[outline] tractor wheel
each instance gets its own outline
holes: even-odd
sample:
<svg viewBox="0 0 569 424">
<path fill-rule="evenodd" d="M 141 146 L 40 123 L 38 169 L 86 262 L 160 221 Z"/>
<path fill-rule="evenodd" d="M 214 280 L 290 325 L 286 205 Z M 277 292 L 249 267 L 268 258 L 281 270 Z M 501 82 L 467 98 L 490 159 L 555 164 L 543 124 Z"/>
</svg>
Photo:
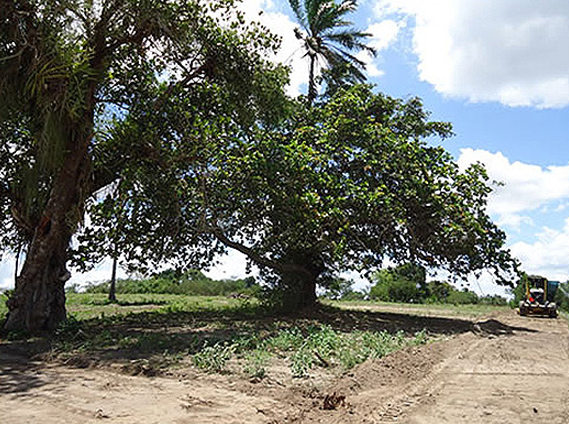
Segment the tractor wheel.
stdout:
<svg viewBox="0 0 569 424">
<path fill-rule="evenodd" d="M 521 301 L 519 305 L 519 312 L 520 316 L 526 316 L 528 312 L 527 307 L 525 306 L 523 301 Z"/>
</svg>

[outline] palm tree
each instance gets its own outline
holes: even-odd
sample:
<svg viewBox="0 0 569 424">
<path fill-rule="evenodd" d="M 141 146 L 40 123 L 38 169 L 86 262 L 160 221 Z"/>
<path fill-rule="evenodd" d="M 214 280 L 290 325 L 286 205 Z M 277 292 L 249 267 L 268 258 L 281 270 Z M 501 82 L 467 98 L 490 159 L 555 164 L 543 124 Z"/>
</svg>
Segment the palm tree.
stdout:
<svg viewBox="0 0 569 424">
<path fill-rule="evenodd" d="M 364 40 L 372 35 L 357 30 L 352 27 L 352 22 L 345 20 L 345 15 L 355 10 L 357 6 L 356 0 L 343 0 L 339 4 L 332 0 L 288 0 L 301 28 L 295 28 L 295 34 L 298 39 L 303 41 L 305 52 L 304 57 L 309 57 L 309 80 L 308 99 L 311 104 L 317 95 L 316 68 L 319 59 L 323 59 L 329 69 L 340 68 L 349 73 L 357 82 L 363 82 L 366 78 L 362 71 L 365 69 L 365 63 L 353 55 L 350 51 L 366 51 L 375 56 L 376 50 L 364 44 Z"/>
</svg>

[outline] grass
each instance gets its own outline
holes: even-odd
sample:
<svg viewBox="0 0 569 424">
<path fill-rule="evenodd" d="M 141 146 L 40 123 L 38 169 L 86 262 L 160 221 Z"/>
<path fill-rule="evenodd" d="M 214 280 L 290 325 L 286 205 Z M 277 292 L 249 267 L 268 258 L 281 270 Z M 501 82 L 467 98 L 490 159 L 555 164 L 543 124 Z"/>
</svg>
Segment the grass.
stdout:
<svg viewBox="0 0 569 424">
<path fill-rule="evenodd" d="M 379 358 L 408 346 L 422 344 L 441 335 L 454 334 L 472 330 L 472 321 L 460 318 L 483 315 L 497 308 L 486 305 L 408 305 L 364 302 L 329 302 L 309 312 L 286 316 L 276 316 L 253 300 L 213 297 L 155 294 L 131 294 L 119 296 L 120 304 L 110 304 L 104 294 L 72 294 L 67 294 L 68 321 L 62 324 L 44 352 L 49 356 L 66 360 L 81 358 L 99 363 L 132 363 L 139 360 L 149 361 L 159 368 L 190 365 L 207 372 L 240 373 L 253 380 L 259 380 L 271 374 L 271 364 L 277 362 L 288 367 L 291 378 L 305 378 L 318 369 L 344 371 L 370 358 Z"/>
<path fill-rule="evenodd" d="M 436 303 L 430 304 L 408 304 L 373 301 L 325 301 L 325 303 L 339 308 L 346 309 L 358 308 L 370 310 L 381 310 L 385 311 L 396 310 L 414 314 L 418 316 L 439 316 L 475 318 L 486 315 L 497 310 L 506 310 L 511 309 L 509 305 L 500 306 L 485 304 L 464 304 L 460 305 L 450 304 L 440 304 Z"/>
</svg>

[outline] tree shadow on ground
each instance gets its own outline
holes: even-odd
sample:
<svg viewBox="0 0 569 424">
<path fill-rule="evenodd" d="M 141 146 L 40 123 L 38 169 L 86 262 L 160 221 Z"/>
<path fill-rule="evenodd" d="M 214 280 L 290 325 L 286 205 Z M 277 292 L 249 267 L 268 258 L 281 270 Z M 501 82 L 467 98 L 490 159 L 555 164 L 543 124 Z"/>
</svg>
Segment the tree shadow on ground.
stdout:
<svg viewBox="0 0 569 424">
<path fill-rule="evenodd" d="M 468 319 L 430 316 L 420 316 L 403 313 L 339 308 L 327 305 L 322 305 L 297 313 L 283 316 L 245 302 L 239 306 L 220 310 L 202 309 L 190 311 L 155 310 L 80 321 L 72 321 L 50 339 L 44 339 L 42 345 L 32 341 L 18 343 L 29 343 L 28 350 L 40 357 L 55 356 L 69 365 L 83 368 L 94 365 L 127 364 L 138 360 L 155 361 L 159 366 L 170 358 L 195 354 L 207 346 L 212 346 L 218 343 L 238 343 L 253 349 L 265 339 L 275 335 L 284 330 L 296 327 L 305 334 L 313 327 L 327 326 L 339 332 L 366 331 L 395 333 L 400 332 L 410 336 L 425 330 L 430 336 L 455 335 L 470 332 L 499 335 L 511 335 L 515 331 L 536 331 L 523 327 L 512 327 L 494 319 L 476 323 Z M 0 347 L 0 356 L 5 349 L 3 343 Z"/>
<path fill-rule="evenodd" d="M 24 341 L 2 342 L 0 345 L 0 395 L 5 396 L 18 396 L 18 399 L 23 399 L 29 391 L 50 383 L 49 379 L 41 373 L 42 364 L 35 361 L 31 360 L 33 356 L 48 349 L 48 345 L 45 341 L 36 340 L 32 341 Z"/>
</svg>

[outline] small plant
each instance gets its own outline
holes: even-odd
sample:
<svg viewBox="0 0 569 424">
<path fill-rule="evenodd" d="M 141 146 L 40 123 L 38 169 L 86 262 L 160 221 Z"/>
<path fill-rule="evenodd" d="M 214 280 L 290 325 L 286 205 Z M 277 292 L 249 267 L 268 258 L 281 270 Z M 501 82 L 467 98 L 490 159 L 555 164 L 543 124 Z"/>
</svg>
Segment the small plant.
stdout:
<svg viewBox="0 0 569 424">
<path fill-rule="evenodd" d="M 210 372 L 224 372 L 226 363 L 232 356 L 235 349 L 234 345 L 230 345 L 226 343 L 217 343 L 212 346 L 206 346 L 199 352 L 194 355 L 193 358 L 194 365 L 200 369 Z"/>
<path fill-rule="evenodd" d="M 81 321 L 76 318 L 76 317 L 72 315 L 68 315 L 67 319 L 61 322 L 55 331 L 56 336 L 64 338 L 73 337 L 77 336 L 82 330 L 82 325 Z"/>
<path fill-rule="evenodd" d="M 308 376 L 308 371 L 312 368 L 314 361 L 314 355 L 306 345 L 294 353 L 291 358 L 291 364 L 290 366 L 293 378 L 300 378 Z"/>
<path fill-rule="evenodd" d="M 412 340 L 412 344 L 417 345 L 426 344 L 428 341 L 428 337 L 427 333 L 425 329 L 422 330 L 416 333 L 414 339 Z"/>
<path fill-rule="evenodd" d="M 280 331 L 277 335 L 272 337 L 266 341 L 267 348 L 277 353 L 282 352 L 298 349 L 305 342 L 304 337 L 301 331 L 298 327 L 294 327 Z"/>
<path fill-rule="evenodd" d="M 259 350 L 255 350 L 248 353 L 245 357 L 245 364 L 243 368 L 244 373 L 250 378 L 255 380 L 259 380 L 265 377 L 266 373 L 265 367 L 268 361 L 269 355 L 266 351 Z"/>
</svg>

